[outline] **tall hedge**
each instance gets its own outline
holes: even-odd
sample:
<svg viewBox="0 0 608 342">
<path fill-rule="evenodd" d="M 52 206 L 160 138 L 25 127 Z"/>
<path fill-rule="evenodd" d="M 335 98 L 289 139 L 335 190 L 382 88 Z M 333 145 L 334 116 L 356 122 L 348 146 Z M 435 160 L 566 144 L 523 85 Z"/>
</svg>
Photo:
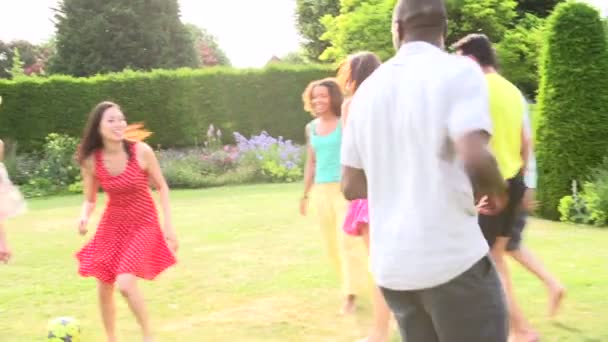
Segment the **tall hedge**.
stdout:
<svg viewBox="0 0 608 342">
<path fill-rule="evenodd" d="M 541 53 L 540 70 L 541 75 L 538 106 L 540 113 L 537 133 L 539 185 L 539 198 L 541 205 L 541 214 L 546 218 L 557 219 L 559 215 L 557 209 L 560 198 L 569 194 L 572 180 L 585 181 L 591 167 L 597 166 L 608 153 L 608 51 L 599 12 L 587 4 L 575 2 L 566 2 L 557 6 L 548 20 L 544 47 Z"/>
<path fill-rule="evenodd" d="M 190 146 L 204 142 L 208 126 L 212 124 L 226 132 L 237 131 L 245 135 L 256 134 L 263 130 L 273 135 L 292 139 L 299 142 L 304 140 L 303 126 L 311 117 L 302 110 L 301 94 L 309 81 L 329 76 L 333 71 L 326 66 L 274 66 L 260 70 L 240 70 L 225 68 L 165 70 L 146 73 L 130 71 L 87 78 L 75 78 L 64 76 L 56 76 L 49 78 L 29 78 L 18 81 L 0 81 L 0 95 L 4 98 L 0 110 L 0 137 L 17 140 L 21 149 L 30 150 L 40 147 L 48 133 L 54 132 L 80 136 L 88 114 L 94 105 L 103 100 L 111 100 L 121 105 L 129 121 L 144 121 L 147 127 L 154 132 L 149 142 L 169 147 Z"/>
</svg>

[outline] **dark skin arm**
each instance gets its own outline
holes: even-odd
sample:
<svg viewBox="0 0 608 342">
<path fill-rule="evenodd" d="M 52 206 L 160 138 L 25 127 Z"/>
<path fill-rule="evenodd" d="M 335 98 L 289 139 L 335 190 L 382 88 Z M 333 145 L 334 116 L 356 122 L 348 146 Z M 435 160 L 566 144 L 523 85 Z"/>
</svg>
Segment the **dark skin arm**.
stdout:
<svg viewBox="0 0 608 342">
<path fill-rule="evenodd" d="M 477 131 L 466 134 L 456 142 L 456 150 L 465 164 L 465 169 L 470 179 L 477 198 L 487 197 L 488 206 L 486 206 L 479 211 L 485 214 L 492 214 L 501 210 L 506 203 L 507 185 L 500 172 L 496 160 L 487 148 L 490 135 L 484 131 Z"/>
<path fill-rule="evenodd" d="M 367 199 L 367 182 L 365 173 L 363 170 L 350 167 L 346 166 L 343 166 L 341 186 L 342 187 L 342 191 L 346 199 L 350 201 L 360 199 Z"/>
</svg>

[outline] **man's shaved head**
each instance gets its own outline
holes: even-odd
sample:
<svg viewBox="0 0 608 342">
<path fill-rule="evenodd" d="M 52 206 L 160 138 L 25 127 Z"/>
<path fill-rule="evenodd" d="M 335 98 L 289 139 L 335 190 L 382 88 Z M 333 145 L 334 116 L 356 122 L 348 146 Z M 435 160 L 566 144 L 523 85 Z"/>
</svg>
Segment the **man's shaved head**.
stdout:
<svg viewBox="0 0 608 342">
<path fill-rule="evenodd" d="M 444 36 L 447 29 L 447 12 L 443 0 L 399 0 L 394 8 L 393 19 L 394 26 L 393 35 L 393 41 L 397 50 L 402 43 L 414 41 L 422 41 L 438 45 L 442 45 Z"/>
</svg>

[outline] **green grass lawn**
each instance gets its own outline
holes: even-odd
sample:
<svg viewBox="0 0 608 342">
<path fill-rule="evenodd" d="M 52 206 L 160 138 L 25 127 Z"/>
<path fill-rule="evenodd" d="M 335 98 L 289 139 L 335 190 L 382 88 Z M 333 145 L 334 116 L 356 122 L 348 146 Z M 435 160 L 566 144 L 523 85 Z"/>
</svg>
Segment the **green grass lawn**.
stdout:
<svg viewBox="0 0 608 342">
<path fill-rule="evenodd" d="M 296 213 L 301 186 L 296 184 L 235 187 L 190 191 L 173 191 L 172 198 L 174 221 L 181 243 L 178 266 L 164 273 L 157 281 L 142 283 L 160 341 L 352 341 L 365 335 L 370 319 L 370 309 L 366 299 L 357 315 L 343 318 L 337 314 L 340 302 L 337 279 L 326 261 L 320 234 L 312 218 L 302 218 Z M 84 342 L 103 341 L 103 335 L 97 307 L 95 281 L 78 277 L 73 255 L 85 241 L 76 234 L 76 223 L 82 198 L 78 196 L 31 200 L 29 213 L 7 223 L 14 254 L 11 264 L 0 266 L 0 342 L 42 341 L 45 335 L 47 320 L 67 314 L 81 320 Z M 532 321 L 549 341 L 608 341 L 608 230 L 604 231 L 533 220 L 527 235 L 529 244 L 564 282 L 569 290 L 562 313 L 554 322 L 546 318 L 546 296 L 542 285 L 519 267 L 514 266 L 515 285 L 523 306 Z M 118 330 L 122 341 L 138 341 L 138 328 L 122 298 L 118 297 Z M 91 225 L 92 231 L 102 209 L 101 204 Z"/>
</svg>

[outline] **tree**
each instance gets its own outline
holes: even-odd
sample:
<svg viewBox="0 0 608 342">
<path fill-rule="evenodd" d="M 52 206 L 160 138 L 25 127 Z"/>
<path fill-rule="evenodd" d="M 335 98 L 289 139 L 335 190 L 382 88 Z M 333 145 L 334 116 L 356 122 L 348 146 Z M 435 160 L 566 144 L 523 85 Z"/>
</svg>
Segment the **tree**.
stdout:
<svg viewBox="0 0 608 342">
<path fill-rule="evenodd" d="M 36 45 L 24 40 L 10 42 L 10 46 L 14 52 L 19 51 L 20 58 L 23 62 L 23 70 L 26 75 L 39 75 L 44 74 L 44 69 L 45 65 L 53 51 L 46 48 L 46 43 L 40 45 Z"/>
<path fill-rule="evenodd" d="M 608 43 L 608 19 L 604 19 L 603 21 L 604 25 L 605 36 Z"/>
<path fill-rule="evenodd" d="M 54 36 L 48 40 L 37 46 L 36 47 L 36 57 L 34 63 L 25 66 L 25 73 L 28 75 L 42 75 L 46 74 L 46 70 L 50 60 L 56 53 L 56 41 Z"/>
<path fill-rule="evenodd" d="M 448 12 L 448 34 L 446 40 L 448 46 L 470 33 L 483 33 L 487 35 L 492 42 L 500 42 L 508 29 L 512 26 L 517 14 L 515 10 L 517 4 L 515 0 L 447 0 L 446 5 Z"/>
<path fill-rule="evenodd" d="M 560 199 L 570 193 L 571 183 L 574 179 L 580 183 L 586 180 L 591 168 L 597 167 L 608 152 L 608 140 L 605 135 L 608 130 L 608 79 L 605 74 L 608 69 L 608 48 L 602 23 L 598 10 L 586 4 L 575 2 L 566 2 L 558 5 L 548 19 L 540 62 L 539 115 L 537 134 L 537 154 L 538 160 L 540 213 L 546 218 L 555 219 L 560 218 L 557 209 Z"/>
<path fill-rule="evenodd" d="M 520 15 L 523 16 L 526 14 L 532 14 L 541 18 L 544 18 L 548 16 L 557 4 L 565 0 L 517 0 L 517 10 Z"/>
<path fill-rule="evenodd" d="M 25 66 L 28 66 L 34 64 L 38 58 L 39 52 L 39 47 L 27 41 L 23 40 L 19 40 L 15 41 L 12 41 L 9 45 L 12 50 L 14 55 L 18 49 L 19 55 Z"/>
<path fill-rule="evenodd" d="M 126 68 L 145 70 L 157 68 L 172 69 L 182 67 L 195 67 L 197 62 L 191 36 L 180 20 L 178 0 L 140 0 L 134 1 L 112 0 L 101 1 L 93 0 L 63 0 L 55 15 L 57 34 L 57 54 L 51 60 L 50 70 L 54 73 L 60 73 L 78 76 L 85 76 L 101 73 L 120 71 Z"/>
<path fill-rule="evenodd" d="M 24 69 L 24 63 L 21 58 L 21 53 L 20 55 L 19 49 L 15 49 L 14 54 L 12 60 L 12 65 L 11 70 L 10 72 L 13 79 L 19 78 L 25 76 Z"/>
<path fill-rule="evenodd" d="M 280 58 L 281 62 L 287 64 L 309 64 L 310 62 L 306 57 L 304 51 L 298 50 L 300 51 L 295 51 L 291 52 Z"/>
<path fill-rule="evenodd" d="M 17 49 L 19 53 L 19 63 L 25 75 L 38 74 L 42 74 L 44 71 L 44 63 L 47 59 L 45 55 L 53 51 L 48 51 L 42 46 L 35 45 L 27 41 L 19 40 L 8 43 L 0 42 L 0 78 L 11 78 L 12 74 L 11 70 L 15 64 L 14 60 Z"/>
<path fill-rule="evenodd" d="M 386 59 L 393 55 L 395 51 L 392 42 L 391 29 L 392 12 L 397 0 L 342 0 L 343 7 L 341 13 L 335 16 L 326 15 L 321 21 L 327 30 L 320 39 L 327 41 L 330 45 L 319 58 L 325 61 L 337 61 L 352 53 L 365 50 L 377 53 L 382 60 Z"/>
<path fill-rule="evenodd" d="M 529 98 L 535 98 L 538 87 L 538 64 L 539 54 L 542 44 L 544 20 L 537 17 L 531 14 L 528 14 L 519 21 L 516 27 L 506 32 L 501 42 L 496 45 L 496 49 L 499 60 L 500 70 L 503 75 L 518 86 Z"/>
<path fill-rule="evenodd" d="M 0 79 L 6 79 L 11 77 L 10 70 L 12 66 L 12 60 L 13 52 L 9 45 L 2 41 L 0 41 Z"/>
<path fill-rule="evenodd" d="M 216 37 L 210 33 L 205 29 L 192 24 L 185 24 L 193 40 L 195 50 L 197 53 L 198 63 L 199 67 L 221 65 L 228 66 L 230 65 L 230 61 L 225 52 L 220 47 Z"/>
<path fill-rule="evenodd" d="M 328 15 L 335 16 L 339 14 L 340 8 L 340 0 L 296 0 L 296 25 L 298 30 L 304 41 L 302 45 L 305 52 L 305 57 L 313 61 L 318 61 L 320 56 L 327 47 L 329 47 L 329 42 L 319 39 L 325 31 L 325 27 L 320 21 L 323 16 Z"/>
<path fill-rule="evenodd" d="M 395 54 L 391 34 L 392 13 L 396 0 L 342 0 L 340 14 L 336 16 L 325 16 L 321 21 L 327 29 L 322 39 L 327 41 L 330 45 L 321 56 L 321 60 L 334 61 L 340 59 L 351 53 L 363 50 L 367 50 L 377 53 L 383 60 Z M 447 7 L 449 20 L 447 42 L 448 46 L 469 33 L 484 32 L 495 42 L 500 41 L 511 26 L 517 15 L 515 10 L 516 4 L 515 0 L 448 0 Z"/>
</svg>

